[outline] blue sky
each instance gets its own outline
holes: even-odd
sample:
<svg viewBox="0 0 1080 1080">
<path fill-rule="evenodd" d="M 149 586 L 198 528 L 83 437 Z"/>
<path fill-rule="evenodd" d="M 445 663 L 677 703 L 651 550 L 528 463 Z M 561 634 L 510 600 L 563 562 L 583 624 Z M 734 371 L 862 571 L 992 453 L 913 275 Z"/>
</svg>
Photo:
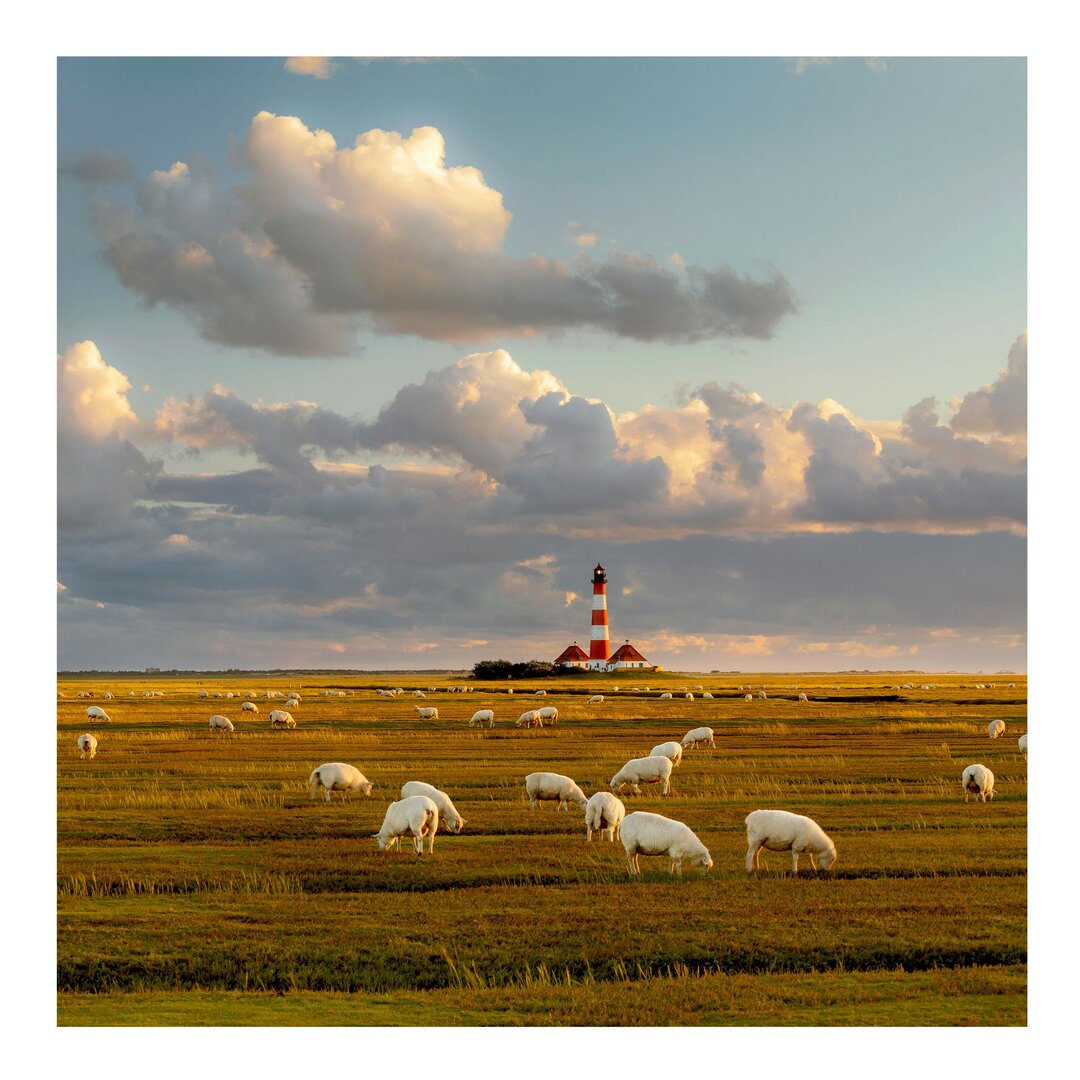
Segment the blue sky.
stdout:
<svg viewBox="0 0 1080 1080">
<path fill-rule="evenodd" d="M 330 484 L 327 464 L 301 479 L 304 462 L 333 463 L 333 484 L 372 483 L 371 467 L 405 467 L 410 492 L 393 505 L 407 531 L 417 484 L 438 504 L 437 475 L 491 497 L 481 528 L 517 539 L 490 559 L 544 591 L 547 624 L 572 610 L 578 541 L 637 553 L 637 598 L 701 537 L 774 547 L 782 537 L 808 554 L 824 533 L 855 534 L 866 553 L 942 546 L 945 576 L 967 537 L 991 573 L 1022 572 L 1026 443 L 1017 418 L 1026 382 L 1026 144 L 1026 67 L 1020 59 L 845 59 L 803 64 L 781 59 L 339 61 L 328 79 L 290 73 L 281 59 L 62 59 L 59 64 L 59 347 L 72 381 L 96 389 L 97 429 L 72 395 L 72 438 L 110 438 L 93 479 L 120 499 L 106 521 L 80 510 L 65 518 L 61 477 L 61 661 L 122 665 L 176 597 L 135 605 L 111 568 L 86 553 L 128 527 L 133 569 L 163 542 L 203 552 L 168 570 L 191 582 L 225 560 L 226 531 L 262 514 L 284 537 L 314 516 L 300 491 Z M 970 625 L 910 612 L 897 595 L 886 632 L 879 600 L 838 616 L 832 639 L 810 633 L 815 589 L 808 583 L 799 634 L 756 634 L 731 612 L 664 615 L 657 594 L 632 630 L 648 638 L 669 666 L 795 666 L 822 655 L 825 667 L 882 666 L 913 646 L 942 666 L 1023 666 L 1023 595 L 1009 595 L 993 619 L 969 596 Z M 329 232 L 321 244 L 285 174 L 296 164 L 269 127 L 261 166 L 244 149 L 255 116 L 298 117 L 308 146 L 322 128 L 342 151 L 364 132 L 437 128 L 446 149 L 440 184 L 462 165 L 481 170 L 483 181 L 460 206 L 387 203 L 401 250 L 370 240 L 369 219 L 351 246 Z M 334 355 L 307 346 L 296 356 L 253 316 L 247 275 L 265 269 L 266 257 L 196 283 L 175 271 L 178 253 L 193 252 L 217 273 L 227 262 L 214 243 L 231 230 L 274 237 L 283 268 L 322 304 L 357 257 L 378 268 L 337 304 L 356 322 Z M 396 574 L 373 558 L 344 623 L 326 622 L 329 646 L 342 664 L 376 663 L 417 613 L 384 591 Z M 536 632 L 484 604 L 456 626 L 451 598 L 430 619 L 428 658 L 463 665 L 471 647 L 494 620 L 514 650 L 528 650 Z M 532 471 L 538 459 L 576 470 L 605 456 L 613 536 L 572 501 L 560 505 Z M 674 306 L 711 328 L 714 312 L 691 294 L 683 266 L 746 278 L 748 292 L 728 314 L 744 330 L 685 332 L 665 319 Z M 501 433 L 423 435 L 452 380 L 459 392 L 509 404 L 486 421 Z M 582 300 L 605 274 L 635 270 L 627 290 L 583 319 L 555 276 L 530 271 L 532 256 L 567 266 Z M 453 328 L 412 283 L 446 268 L 469 284 Z M 139 185 L 77 181 L 70 173 L 102 147 L 128 160 Z M 229 648 L 200 654 L 197 615 L 153 648 L 208 665 Z M 318 544 L 380 543 L 362 519 L 339 510 Z M 246 329 L 226 344 L 199 320 L 222 314 L 221 289 L 234 290 Z M 231 474 L 230 503 L 178 498 L 208 473 Z M 74 602 L 115 607 L 115 628 L 91 642 Z M 286 662 L 294 635 L 287 624 L 241 648 Z M 936 398 L 941 426 L 900 422 L 923 399 Z M 666 514 L 649 521 L 633 508 L 640 493 L 662 494 Z M 517 387 L 535 402 L 554 392 L 569 410 L 518 409 Z M 262 218 L 254 227 L 231 189 L 251 185 Z M 502 349 L 514 359 L 460 369 L 461 357 Z M 322 414 L 269 409 L 265 404 L 315 402 Z M 444 261 L 426 263 L 429 219 Z M 502 282 L 521 273 L 524 293 L 501 298 Z M 317 340 L 327 327 L 326 307 L 307 315 Z M 146 179 L 178 162 L 188 166 L 180 178 Z M 640 257 L 652 255 L 661 272 L 639 276 Z M 495 227 L 494 192 L 512 219 Z M 985 512 L 965 503 L 985 483 Z M 630 332 L 620 318 L 653 311 Z M 170 254 L 146 254 L 167 233 Z M 457 521 L 463 548 L 476 529 Z M 265 551 L 267 580 L 281 551 Z M 760 396 L 747 405 L 728 384 Z M 401 283 L 370 299 L 399 270 Z M 761 617 L 779 627 L 790 611 Z M 98 352 L 69 353 L 87 340 Z"/>
</svg>

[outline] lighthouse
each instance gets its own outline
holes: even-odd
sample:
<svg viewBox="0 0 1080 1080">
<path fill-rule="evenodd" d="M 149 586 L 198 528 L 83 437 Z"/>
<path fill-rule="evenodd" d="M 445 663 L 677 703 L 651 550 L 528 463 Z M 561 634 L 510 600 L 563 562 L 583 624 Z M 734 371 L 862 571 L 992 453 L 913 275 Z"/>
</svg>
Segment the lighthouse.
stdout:
<svg viewBox="0 0 1080 1080">
<path fill-rule="evenodd" d="M 608 665 L 609 651 L 609 637 L 606 592 L 607 573 L 601 564 L 597 564 L 593 572 L 592 580 L 593 586 L 593 596 L 589 658 L 588 668 L 606 670 Z"/>
</svg>

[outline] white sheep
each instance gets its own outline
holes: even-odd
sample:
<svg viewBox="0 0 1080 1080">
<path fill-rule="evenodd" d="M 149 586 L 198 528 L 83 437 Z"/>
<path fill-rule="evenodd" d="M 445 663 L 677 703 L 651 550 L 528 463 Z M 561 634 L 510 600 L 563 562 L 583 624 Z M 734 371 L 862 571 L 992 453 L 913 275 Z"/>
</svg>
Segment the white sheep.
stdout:
<svg viewBox="0 0 1080 1080">
<path fill-rule="evenodd" d="M 223 696 L 220 691 L 215 691 L 209 695 L 213 699 L 221 699 Z"/>
<path fill-rule="evenodd" d="M 808 700 L 806 693 L 800 692 L 798 696 L 797 700 L 801 702 L 807 702 Z"/>
<path fill-rule="evenodd" d="M 694 694 L 691 692 L 687 692 L 684 696 L 685 700 L 694 701 Z"/>
<path fill-rule="evenodd" d="M 209 719 L 209 726 L 210 730 L 223 730 L 231 732 L 234 731 L 234 726 L 230 719 L 224 716 L 214 714 Z"/>
<path fill-rule="evenodd" d="M 543 689 L 535 691 L 534 696 L 546 696 L 547 691 Z"/>
<path fill-rule="evenodd" d="M 110 699 L 110 700 L 114 698 L 114 694 L 110 691 L 106 691 L 101 694 L 103 699 Z"/>
<path fill-rule="evenodd" d="M 587 832 L 587 840 L 591 842 L 593 831 L 599 832 L 602 838 L 605 832 L 610 843 L 619 837 L 620 824 L 627 814 L 623 802 L 610 792 L 598 791 L 588 799 L 585 810 L 585 820 Z"/>
<path fill-rule="evenodd" d="M 426 694 L 421 690 L 417 689 L 412 692 L 412 696 L 415 698 L 426 698 Z"/>
<path fill-rule="evenodd" d="M 811 818 L 781 810 L 755 810 L 746 817 L 747 835 L 746 871 L 761 869 L 761 849 L 773 851 L 791 851 L 793 873 L 798 874 L 798 860 L 801 853 L 808 853 L 813 868 L 818 870 L 818 858 L 821 870 L 829 870 L 836 862 L 835 844 Z"/>
<path fill-rule="evenodd" d="M 427 783 L 418 781 L 409 781 L 402 786 L 400 794 L 402 799 L 412 796 L 426 796 L 436 804 L 441 817 L 450 833 L 457 835 L 461 833 L 465 824 L 465 820 L 456 809 L 450 797 L 444 792 Z"/>
<path fill-rule="evenodd" d="M 197 699 L 207 699 L 209 696 L 209 692 L 204 689 L 199 691 L 197 695 Z"/>
<path fill-rule="evenodd" d="M 81 758 L 88 758 L 92 760 L 95 756 L 98 743 L 97 739 L 90 733 L 84 733 L 77 738 L 77 745 Z"/>
<path fill-rule="evenodd" d="M 525 787 L 529 802 L 529 809 L 540 806 L 544 800 L 558 801 L 558 809 L 569 809 L 569 803 L 573 802 L 583 809 L 587 806 L 587 800 L 581 788 L 570 778 L 564 775 L 550 772 L 534 772 L 525 776 Z"/>
<path fill-rule="evenodd" d="M 280 710 L 272 710 L 269 716 L 270 724 L 272 728 L 283 727 L 291 729 L 296 727 L 296 723 L 294 719 L 288 711 Z"/>
<path fill-rule="evenodd" d="M 659 700 L 671 700 L 673 695 L 669 692 L 664 692 L 659 695 Z"/>
<path fill-rule="evenodd" d="M 327 803 L 331 802 L 331 791 L 341 791 L 343 801 L 347 801 L 348 791 L 353 790 L 370 799 L 373 785 L 358 769 L 349 764 L 338 762 L 322 764 L 312 771 L 309 777 L 310 798 L 314 799 L 321 786 L 324 790 Z"/>
<path fill-rule="evenodd" d="M 962 782 L 965 794 L 965 803 L 967 803 L 970 795 L 975 795 L 985 803 L 989 797 L 992 801 L 994 794 L 994 775 L 990 769 L 980 764 L 972 764 L 965 768 L 962 775 Z"/>
<path fill-rule="evenodd" d="M 758 699 L 764 700 L 767 699 L 767 694 L 763 689 L 759 690 L 757 695 Z"/>
<path fill-rule="evenodd" d="M 86 711 L 87 718 L 91 720 L 96 720 L 107 723 L 112 722 L 109 716 L 102 707 L 94 706 L 89 706 Z"/>
<path fill-rule="evenodd" d="M 299 707 L 300 703 L 297 699 L 290 698 L 285 702 L 284 709 L 289 710 Z"/>
<path fill-rule="evenodd" d="M 588 702 L 590 704 L 602 704 L 604 701 L 604 695 L 593 695 Z"/>
<path fill-rule="evenodd" d="M 373 835 L 381 852 L 395 848 L 400 851 L 400 836 L 412 835 L 415 853 L 422 857 L 424 852 L 423 837 L 429 837 L 429 854 L 433 853 L 434 836 L 438 829 L 439 817 L 438 807 L 432 799 L 423 795 L 413 795 L 389 805 L 379 832 Z"/>
<path fill-rule="evenodd" d="M 654 757 L 658 756 L 662 757 L 666 757 L 671 760 L 673 767 L 678 766 L 681 761 L 683 750 L 681 742 L 669 741 L 653 747 L 650 751 L 650 756 Z"/>
<path fill-rule="evenodd" d="M 997 719 L 990 722 L 987 728 L 988 734 L 991 739 L 997 738 L 1004 733 L 1006 725 L 1002 719 Z"/>
<path fill-rule="evenodd" d="M 558 726 L 559 711 L 557 707 L 549 706 L 536 710 L 541 720 L 546 721 L 550 726 Z"/>
<path fill-rule="evenodd" d="M 613 791 L 619 792 L 623 786 L 629 784 L 634 795 L 641 795 L 639 784 L 644 783 L 661 783 L 662 787 L 661 794 L 666 796 L 669 792 L 673 762 L 667 757 L 650 757 L 629 760 L 612 778 L 609 785 Z"/>
<path fill-rule="evenodd" d="M 438 720 L 439 716 L 437 707 L 425 707 L 415 706 L 414 711 L 419 719 Z"/>
<path fill-rule="evenodd" d="M 242 712 L 248 712 L 258 714 L 259 710 L 257 705 L 251 701 L 244 701 L 241 706 Z"/>
<path fill-rule="evenodd" d="M 543 727 L 543 721 L 538 710 L 527 710 L 521 714 L 515 722 L 515 727 Z"/>
<path fill-rule="evenodd" d="M 703 699 L 713 699 L 714 695 L 709 692 L 705 692 L 701 695 Z"/>
<path fill-rule="evenodd" d="M 689 749 L 700 744 L 704 744 L 715 749 L 714 732 L 710 727 L 700 727 L 688 731 L 682 738 L 681 743 L 684 749 Z"/>
<path fill-rule="evenodd" d="M 628 868 L 631 875 L 640 875 L 640 855 L 665 856 L 670 862 L 669 873 L 681 874 L 684 861 L 707 870 L 712 867 L 713 861 L 706 847 L 687 825 L 658 814 L 638 811 L 625 816 L 620 825 L 620 836 L 627 858 Z"/>
<path fill-rule="evenodd" d="M 748 693 L 744 695 L 744 701 L 749 702 L 753 702 L 754 698 L 752 693 Z"/>
<path fill-rule="evenodd" d="M 76 697 L 80 699 L 85 699 L 92 698 L 92 692 L 84 690 L 80 690 L 76 692 Z"/>
<path fill-rule="evenodd" d="M 393 690 L 386 689 L 376 689 L 377 696 L 393 698 L 396 696 Z M 329 692 L 324 692 L 324 696 L 328 696 Z"/>
<path fill-rule="evenodd" d="M 490 709 L 484 709 L 475 711 L 469 722 L 469 726 L 486 726 L 490 728 L 494 726 L 494 712 Z"/>
<path fill-rule="evenodd" d="M 1018 739 L 1018 745 L 1021 752 L 1026 759 L 1027 756 L 1027 741 L 1028 737 L 1026 733 Z"/>
</svg>

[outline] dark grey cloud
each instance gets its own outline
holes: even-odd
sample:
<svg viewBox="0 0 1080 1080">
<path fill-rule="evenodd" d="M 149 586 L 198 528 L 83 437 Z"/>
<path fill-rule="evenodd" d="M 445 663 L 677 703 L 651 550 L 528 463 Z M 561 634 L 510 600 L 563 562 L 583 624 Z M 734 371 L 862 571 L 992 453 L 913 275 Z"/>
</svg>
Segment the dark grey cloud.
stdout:
<svg viewBox="0 0 1080 1080">
<path fill-rule="evenodd" d="M 132 162 L 126 157 L 105 147 L 95 147 L 68 154 L 61 158 L 58 169 L 59 173 L 86 183 L 129 183 L 135 178 L 135 171 Z"/>
</svg>

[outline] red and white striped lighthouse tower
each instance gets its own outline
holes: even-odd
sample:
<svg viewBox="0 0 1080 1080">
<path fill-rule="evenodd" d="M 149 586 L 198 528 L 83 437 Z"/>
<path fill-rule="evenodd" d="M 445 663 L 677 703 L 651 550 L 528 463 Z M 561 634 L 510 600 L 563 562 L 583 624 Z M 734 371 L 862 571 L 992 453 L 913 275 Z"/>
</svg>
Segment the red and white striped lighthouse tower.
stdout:
<svg viewBox="0 0 1080 1080">
<path fill-rule="evenodd" d="M 605 667 L 609 658 L 609 642 L 608 619 L 606 600 L 606 589 L 607 575 L 603 566 L 598 563 L 594 570 L 592 579 L 593 587 L 593 598 L 589 660 L 589 668 Z"/>
</svg>

